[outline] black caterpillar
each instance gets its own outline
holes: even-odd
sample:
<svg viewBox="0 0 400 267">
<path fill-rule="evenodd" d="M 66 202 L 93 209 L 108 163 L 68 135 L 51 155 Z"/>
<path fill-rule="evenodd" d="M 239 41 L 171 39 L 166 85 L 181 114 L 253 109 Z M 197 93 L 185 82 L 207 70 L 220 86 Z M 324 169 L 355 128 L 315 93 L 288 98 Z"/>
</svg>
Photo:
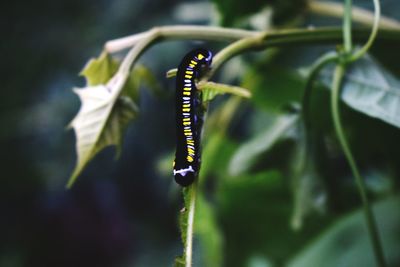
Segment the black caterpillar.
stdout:
<svg viewBox="0 0 400 267">
<path fill-rule="evenodd" d="M 173 170 L 175 181 L 182 186 L 188 186 L 192 184 L 198 173 L 200 166 L 200 138 L 203 121 L 203 110 L 201 98 L 201 93 L 196 89 L 195 81 L 199 76 L 203 68 L 209 68 L 212 60 L 212 53 L 204 49 L 195 49 L 187 54 L 180 63 L 177 74 L 176 83 L 176 119 L 177 135 L 176 133 L 177 145 Z"/>
</svg>

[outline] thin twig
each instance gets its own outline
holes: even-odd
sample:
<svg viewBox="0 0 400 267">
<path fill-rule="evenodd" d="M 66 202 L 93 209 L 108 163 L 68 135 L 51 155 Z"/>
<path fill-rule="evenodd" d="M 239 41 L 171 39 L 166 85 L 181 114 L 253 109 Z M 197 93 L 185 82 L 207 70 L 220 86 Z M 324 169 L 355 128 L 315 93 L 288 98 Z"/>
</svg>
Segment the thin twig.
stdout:
<svg viewBox="0 0 400 267">
<path fill-rule="evenodd" d="M 117 39 L 106 42 L 105 46 L 105 50 L 110 53 L 114 53 L 126 49 L 135 45 L 142 40 L 146 38 L 151 34 L 157 33 L 158 36 L 162 38 L 171 39 L 207 40 L 214 41 L 233 41 L 252 36 L 258 33 L 257 31 L 252 31 L 229 28 L 205 26 L 189 25 L 180 25 L 178 26 L 164 26 L 156 27 L 148 31 Z"/>
<path fill-rule="evenodd" d="M 188 193 L 189 197 L 188 218 L 187 223 L 186 244 L 185 251 L 185 265 L 186 267 L 190 267 L 192 266 L 192 262 L 193 240 L 194 222 L 195 214 L 195 210 L 197 193 L 198 185 L 197 187 L 198 182 L 196 178 L 194 182 L 189 188 L 188 187 L 189 191 Z"/>
<path fill-rule="evenodd" d="M 386 267 L 383 251 L 376 223 L 369 200 L 368 200 L 365 182 L 360 174 L 356 163 L 346 139 L 340 118 L 339 101 L 340 90 L 345 71 L 345 66 L 342 64 L 338 64 L 335 70 L 332 86 L 331 99 L 331 107 L 335 131 L 346 158 L 350 166 L 352 172 L 355 178 L 360 195 L 363 204 L 364 214 L 366 218 L 367 226 L 373 247 L 375 258 L 379 267 Z"/>
<path fill-rule="evenodd" d="M 325 16 L 329 16 L 339 18 L 343 18 L 344 10 L 344 5 L 338 2 L 324 1 L 316 1 L 312 0 L 308 2 L 308 10 L 312 13 L 319 15 Z M 374 13 L 368 10 L 361 8 L 357 7 L 353 7 L 352 12 L 352 16 L 354 21 L 366 26 L 372 26 L 373 24 Z M 384 29 L 400 29 L 400 22 L 394 19 L 386 17 L 382 17 L 379 24 L 379 28 Z"/>
<path fill-rule="evenodd" d="M 351 61 L 355 61 L 364 56 L 371 47 L 375 40 L 376 39 L 379 27 L 380 15 L 381 15 L 380 4 L 379 0 L 373 0 L 375 9 L 374 22 L 372 28 L 371 33 L 368 40 L 364 46 L 360 49 L 358 51 L 354 52 L 350 59 Z"/>
</svg>

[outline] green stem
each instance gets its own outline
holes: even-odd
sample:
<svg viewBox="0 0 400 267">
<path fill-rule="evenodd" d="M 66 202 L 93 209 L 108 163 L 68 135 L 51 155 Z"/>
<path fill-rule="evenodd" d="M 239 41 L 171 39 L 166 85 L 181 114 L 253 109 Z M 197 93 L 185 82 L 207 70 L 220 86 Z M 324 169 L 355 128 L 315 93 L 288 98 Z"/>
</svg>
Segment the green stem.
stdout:
<svg viewBox="0 0 400 267">
<path fill-rule="evenodd" d="M 142 53 L 144 53 L 147 48 L 159 38 L 159 36 L 157 32 L 153 32 L 153 33 L 149 32 L 152 33 L 148 35 L 148 37 L 143 39 L 134 46 L 131 49 L 128 53 L 124 58 L 118 70 L 117 74 L 119 74 L 124 75 L 126 79 L 127 78 L 133 65 L 138 59 Z"/>
<path fill-rule="evenodd" d="M 185 249 L 184 248 L 185 254 L 185 266 L 187 267 L 191 267 L 192 265 L 193 240 L 194 224 L 196 200 L 198 179 L 195 179 L 194 183 L 188 188 L 189 192 L 188 191 L 189 198 L 188 209 L 188 213 L 186 234 Z"/>
<path fill-rule="evenodd" d="M 379 0 L 373 0 L 374 4 L 375 13 L 374 14 L 374 20 L 372 30 L 368 40 L 364 46 L 353 54 L 350 59 L 351 61 L 355 61 L 365 55 L 375 41 L 378 32 L 379 26 L 380 16 L 381 12 L 380 8 L 380 4 Z"/>
<path fill-rule="evenodd" d="M 205 79 L 209 79 L 210 77 L 214 75 L 217 70 L 225 62 L 236 55 L 241 53 L 252 48 L 258 47 L 262 44 L 265 37 L 268 33 L 260 33 L 258 35 L 242 39 L 235 42 L 227 46 L 218 53 L 213 59 L 212 69 L 206 74 Z"/>
<path fill-rule="evenodd" d="M 240 53 L 251 50 L 261 50 L 269 47 L 290 45 L 315 44 L 327 43 L 332 44 L 342 40 L 342 32 L 340 28 L 321 28 L 317 29 L 300 29 L 284 30 L 254 33 L 243 33 L 251 37 L 239 38 L 240 33 L 230 33 L 233 40 L 236 38 L 241 39 L 233 43 L 225 48 L 218 54 L 214 58 L 213 68 L 209 73 L 205 80 L 210 78 L 223 63 Z M 123 61 L 116 75 L 110 80 L 120 83 L 122 87 L 130 73 L 130 69 L 143 53 L 153 45 L 161 40 L 165 40 L 188 39 L 188 38 L 209 40 L 211 38 L 206 38 L 207 31 L 202 33 L 196 32 L 193 34 L 188 33 L 184 36 L 180 36 L 184 31 L 179 29 L 185 26 L 177 26 L 164 33 L 157 28 L 140 35 L 140 40 L 136 40 L 133 47 Z M 379 37 L 381 40 L 396 41 L 400 40 L 400 30 L 382 30 Z M 369 35 L 369 31 L 362 29 L 358 29 L 353 32 L 354 41 L 359 41 L 363 40 Z M 217 36 L 214 40 L 219 40 Z M 227 32 L 225 37 L 229 35 Z M 175 33 L 176 30 L 179 34 Z"/>
<path fill-rule="evenodd" d="M 108 41 L 104 46 L 107 52 L 113 53 L 132 47 L 142 40 L 147 38 L 151 35 L 156 33 L 159 37 L 167 39 L 177 39 L 181 40 L 185 39 L 192 40 L 197 39 L 201 40 L 220 41 L 233 41 L 255 35 L 260 32 L 230 28 L 190 25 L 175 25 L 171 26 L 165 26 L 155 27 L 148 31 L 117 39 Z"/>
<path fill-rule="evenodd" d="M 312 13 L 322 16 L 326 16 L 338 18 L 343 19 L 344 8 L 343 4 L 337 2 L 309 0 L 307 6 L 307 10 Z M 352 13 L 353 21 L 364 26 L 372 27 L 373 23 L 375 14 L 368 10 L 359 7 L 353 6 Z M 382 16 L 379 25 L 379 29 L 400 29 L 400 22 L 394 19 L 388 17 Z"/>
<path fill-rule="evenodd" d="M 365 183 L 359 172 L 357 165 L 347 142 L 341 122 L 339 108 L 339 98 L 341 85 L 345 71 L 345 66 L 339 63 L 335 69 L 332 86 L 331 99 L 331 107 L 335 131 L 345 156 L 350 166 L 352 172 L 355 178 L 358 189 L 363 205 L 364 213 L 366 218 L 367 226 L 373 247 L 375 258 L 379 267 L 385 267 L 386 265 L 385 260 L 383 255 L 383 251 L 375 219 L 367 195 Z"/>
<path fill-rule="evenodd" d="M 203 81 L 210 79 L 221 66 L 227 61 L 233 57 L 248 51 L 257 50 L 262 50 L 271 47 L 291 45 L 313 44 L 330 43 L 336 43 L 343 40 L 344 37 L 340 28 L 320 28 L 318 29 L 304 29 L 284 30 L 269 32 L 263 32 L 255 36 L 253 36 L 239 40 L 227 46 L 218 53 L 214 58 L 212 68 L 202 80 Z M 400 31 L 394 30 L 382 30 L 379 37 L 383 40 L 384 39 L 391 40 L 399 38 L 400 40 Z M 365 40 L 366 36 L 369 36 L 369 32 L 364 29 L 355 29 L 350 35 L 350 39 L 353 36 L 354 41 L 358 42 Z"/>
<path fill-rule="evenodd" d="M 343 0 L 345 1 L 343 23 L 343 34 L 344 46 L 344 50 L 346 53 L 350 53 L 352 49 L 352 38 L 351 34 L 352 22 L 352 0 Z"/>
<path fill-rule="evenodd" d="M 324 67 L 328 64 L 338 60 L 338 56 L 337 53 L 333 52 L 329 52 L 318 59 L 311 67 L 310 73 L 307 80 L 305 87 L 303 96 L 302 101 L 302 114 L 305 125 L 306 130 L 310 128 L 310 105 L 312 93 L 313 85 L 319 73 L 322 69 Z"/>
<path fill-rule="evenodd" d="M 150 37 L 156 35 L 158 41 L 179 40 L 195 40 L 222 41 L 226 42 L 235 41 L 245 38 L 253 37 L 263 33 L 267 35 L 270 40 L 266 45 L 273 46 L 277 46 L 291 44 L 295 45 L 304 43 L 321 44 L 321 42 L 334 44 L 342 40 L 342 32 L 341 28 L 335 27 L 324 27 L 313 29 L 307 29 L 273 30 L 267 32 L 238 30 L 226 28 L 199 26 L 192 26 L 167 26 L 155 28 L 146 32 L 141 33 L 119 39 L 108 41 L 105 45 L 106 52 L 113 53 L 118 52 L 136 45 L 141 41 Z M 400 40 L 399 35 L 400 31 L 398 27 L 395 29 L 381 29 L 380 39 L 387 40 Z M 354 39 L 357 41 L 363 41 L 370 32 L 368 29 L 356 29 L 353 33 L 355 34 Z"/>
</svg>

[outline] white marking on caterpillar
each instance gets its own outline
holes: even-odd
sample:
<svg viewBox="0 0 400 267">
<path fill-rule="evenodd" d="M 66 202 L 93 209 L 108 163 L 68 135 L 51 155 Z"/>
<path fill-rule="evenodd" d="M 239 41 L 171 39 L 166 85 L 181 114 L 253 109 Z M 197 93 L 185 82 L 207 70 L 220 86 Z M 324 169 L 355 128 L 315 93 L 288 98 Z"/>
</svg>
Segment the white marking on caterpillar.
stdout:
<svg viewBox="0 0 400 267">
<path fill-rule="evenodd" d="M 181 174 L 183 176 L 187 176 L 185 175 L 189 172 L 195 172 L 192 166 L 190 164 L 189 167 L 185 169 L 175 170 L 175 169 L 173 170 L 174 176 L 177 174 Z"/>
</svg>

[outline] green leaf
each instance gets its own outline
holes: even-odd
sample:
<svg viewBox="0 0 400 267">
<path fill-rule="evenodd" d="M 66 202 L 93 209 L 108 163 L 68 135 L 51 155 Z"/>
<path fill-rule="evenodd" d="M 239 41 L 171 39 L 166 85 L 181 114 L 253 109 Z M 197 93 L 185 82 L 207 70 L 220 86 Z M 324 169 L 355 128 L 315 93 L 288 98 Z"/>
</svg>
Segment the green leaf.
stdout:
<svg viewBox="0 0 400 267">
<path fill-rule="evenodd" d="M 250 69 L 245 75 L 242 84 L 243 87 L 250 88 L 253 93 L 252 101 L 259 107 L 271 112 L 280 112 L 282 108 L 293 102 L 300 102 L 304 86 L 304 79 L 299 75 L 293 71 L 284 70 L 275 67 L 273 68 L 267 66 L 262 68 L 260 67 Z"/>
<path fill-rule="evenodd" d="M 118 97 L 119 91 L 117 87 L 111 89 L 104 85 L 98 85 L 74 90 L 79 97 L 82 104 L 80 110 L 70 125 L 74 129 L 76 136 L 76 148 L 78 157 L 76 166 L 67 184 L 68 189 L 72 186 L 78 176 L 90 160 L 100 151 L 107 146 L 112 145 L 116 145 L 119 152 L 123 133 L 128 123 L 136 116 L 138 109 L 129 97 Z"/>
<path fill-rule="evenodd" d="M 294 230 L 300 230 L 303 226 L 303 222 L 306 217 L 312 213 L 316 211 L 321 213 L 325 210 L 326 200 L 327 197 L 322 185 L 322 184 L 313 164 L 310 164 L 310 167 L 307 167 L 299 176 L 293 177 L 294 181 L 293 191 L 294 197 L 294 206 L 292 215 L 291 220 L 291 225 Z"/>
<path fill-rule="evenodd" d="M 117 71 L 121 63 L 111 57 L 106 51 L 103 51 L 98 58 L 93 58 L 89 60 L 80 74 L 85 77 L 87 85 L 90 86 L 98 85 L 107 83 Z M 160 85 L 156 78 L 150 70 L 146 67 L 137 63 L 133 68 L 126 82 L 125 83 L 121 93 L 130 97 L 132 100 L 137 101 L 139 97 L 139 88 L 142 83 L 148 87 L 151 91 L 157 94 L 161 94 L 162 90 Z"/>
<path fill-rule="evenodd" d="M 211 82 L 200 82 L 197 84 L 197 88 L 202 91 L 202 101 L 204 102 L 208 102 L 215 98 L 218 95 L 227 93 L 239 96 L 240 97 L 246 98 L 250 98 L 251 97 L 251 93 L 250 91 L 246 89 L 241 87 L 224 84 Z M 177 69 L 174 69 L 167 72 L 167 78 L 175 77 L 176 75 Z"/>
<path fill-rule="evenodd" d="M 291 219 L 291 225 L 294 230 L 299 230 L 302 228 L 304 219 L 313 212 L 317 212 L 321 213 L 325 211 L 327 195 L 320 177 L 317 171 L 317 160 L 315 157 L 315 153 L 312 149 L 312 146 L 307 147 L 304 129 L 302 125 L 298 129 L 303 132 L 297 134 L 298 139 L 297 142 L 292 159 L 292 171 L 291 175 L 294 206 Z"/>
<path fill-rule="evenodd" d="M 117 158 L 121 150 L 122 138 L 128 123 L 137 116 L 138 108 L 134 101 L 138 100 L 140 83 L 142 80 L 155 91 L 160 91 L 160 88 L 156 80 L 148 69 L 143 66 L 137 65 L 131 72 L 126 80 L 116 72 L 120 64 L 107 53 L 103 52 L 99 57 L 90 60 L 81 72 L 87 82 L 87 87 L 73 90 L 81 99 L 81 106 L 80 110 L 70 125 L 75 131 L 76 137 L 77 163 L 73 172 L 67 184 L 68 189 L 71 187 L 79 175 L 92 158 L 104 148 L 111 145 L 115 145 L 117 150 Z"/>
<path fill-rule="evenodd" d="M 265 153 L 269 150 L 279 141 L 288 136 L 287 133 L 288 133 L 295 128 L 298 119 L 298 115 L 282 115 L 277 117 L 263 130 L 250 140 L 241 145 L 235 153 L 232 158 L 229 165 L 229 173 L 234 176 L 244 173 L 254 165 L 261 154 Z"/>
<path fill-rule="evenodd" d="M 177 257 L 175 258 L 174 267 L 185 267 L 185 260 L 181 257 Z"/>
<path fill-rule="evenodd" d="M 210 205 L 202 194 L 199 194 L 196 205 L 196 213 L 195 228 L 195 232 L 198 237 L 202 254 L 202 266 L 215 267 L 222 266 L 222 257 L 223 253 L 222 246 L 222 237 L 221 233 L 217 224 L 215 212 L 211 205 Z"/>
<path fill-rule="evenodd" d="M 93 58 L 89 60 L 80 74 L 85 77 L 88 86 L 92 86 L 107 83 L 110 78 L 115 74 L 118 68 L 119 64 L 116 60 L 112 59 L 112 57 L 104 50 L 98 58 Z"/>
<path fill-rule="evenodd" d="M 200 184 L 203 184 L 210 176 L 215 175 L 222 176 L 226 174 L 227 166 L 229 164 L 229 160 L 232 154 L 235 150 L 236 146 L 225 134 L 217 131 L 207 136 L 202 151 L 202 164 L 200 172 Z"/>
<path fill-rule="evenodd" d="M 244 1 L 234 0 L 212 0 L 216 5 L 221 16 L 221 25 L 226 26 L 231 26 L 241 19 L 245 18 L 255 13 L 257 13 L 265 7 L 267 6 L 273 8 L 274 20 L 280 23 L 292 19 L 296 13 L 300 11 L 304 8 L 305 2 L 304 0 L 265 0 L 267 1 L 257 0 Z"/>
<path fill-rule="evenodd" d="M 376 266 L 365 223 L 365 219 L 362 210 L 358 211 L 347 216 L 340 220 L 335 224 L 319 238 L 312 243 L 290 261 L 287 267 L 298 267 L 321 266 L 327 267 L 346 266 L 355 266 L 372 267 Z M 400 201 L 399 197 L 393 197 L 379 202 L 374 205 L 374 211 L 381 235 L 386 257 L 391 266 L 399 266 L 400 262 L 400 234 Z"/>
<path fill-rule="evenodd" d="M 342 88 L 341 98 L 347 105 L 354 109 L 367 115 L 384 121 L 396 127 L 400 127 L 400 80 L 387 71 L 375 61 L 372 57 L 368 56 L 358 61 L 351 66 L 350 70 L 346 73 Z M 322 82 L 330 88 L 332 74 L 331 70 L 323 71 Z"/>
<path fill-rule="evenodd" d="M 151 71 L 151 70 L 144 66 L 137 63 L 132 70 L 124 86 L 123 93 L 128 96 L 135 101 L 138 101 L 139 97 L 139 90 L 142 85 L 146 86 L 146 88 L 156 95 L 162 95 L 163 92 L 159 83 L 156 78 Z"/>
<path fill-rule="evenodd" d="M 316 218 L 304 227 L 303 231 L 294 233 L 288 223 L 292 209 L 291 197 L 286 177 L 281 172 L 273 170 L 247 175 L 238 176 L 231 179 L 223 179 L 218 188 L 217 197 L 218 216 L 226 241 L 224 244 L 225 266 L 249 266 L 245 264 L 255 255 L 265 257 L 278 266 L 284 266 L 283 263 L 287 257 L 295 252 L 316 235 L 327 223 L 320 218 Z"/>
<path fill-rule="evenodd" d="M 330 223 L 325 219 L 315 218 L 299 232 L 293 233 L 286 223 L 291 209 L 290 198 L 285 181 L 284 176 L 273 175 L 273 172 L 261 174 L 242 176 L 227 180 L 221 186 L 218 193 L 218 205 L 220 212 L 219 217 L 223 227 L 223 231 L 226 235 L 225 253 L 227 266 L 248 266 L 243 263 L 248 261 L 249 257 L 256 255 L 270 260 L 276 265 L 285 266 L 289 256 L 298 253 L 299 249 L 305 250 L 290 263 L 290 267 L 313 266 L 375 266 L 368 237 L 365 229 L 365 221 L 362 213 L 358 211 L 357 220 L 342 231 L 340 235 L 331 236 L 330 240 L 324 243 L 324 249 L 312 249 L 325 238 L 326 231 L 322 231 Z M 383 238 L 385 251 L 393 266 L 398 266 L 399 260 L 399 238 L 398 234 L 400 222 L 399 199 L 397 198 L 395 205 L 385 205 L 385 212 L 382 213 L 380 208 L 376 207 L 377 216 L 381 232 L 385 232 Z M 352 253 L 360 247 L 363 249 L 362 253 L 368 256 L 369 264 L 365 265 L 361 262 L 356 262 L 362 255 Z M 301 260 L 302 265 L 292 264 L 296 260 Z M 309 250 L 313 250 L 312 258 L 310 254 Z M 342 254 L 335 254 L 339 249 Z M 393 219 L 390 212 L 394 212 Z M 320 238 L 315 234 L 322 234 Z M 305 247 L 310 241 L 311 245 Z M 319 261 L 314 261 L 315 257 Z"/>
<path fill-rule="evenodd" d="M 267 3 L 266 1 L 258 0 L 243 1 L 233 0 L 212 0 L 216 5 L 221 16 L 221 25 L 225 26 L 229 26 L 233 25 L 235 21 L 236 21 L 240 18 L 242 18 L 258 11 L 264 7 Z"/>
<path fill-rule="evenodd" d="M 163 91 L 159 82 L 155 76 L 151 71 L 150 69 L 142 65 L 138 64 L 134 67 L 134 68 L 131 75 L 129 76 L 132 78 L 136 77 L 136 80 L 140 81 L 142 83 L 155 94 L 158 95 L 162 94 Z"/>
<path fill-rule="evenodd" d="M 244 88 L 229 85 L 225 84 L 210 82 L 206 82 L 204 83 L 200 83 L 197 85 L 198 89 L 202 91 L 202 98 L 203 102 L 207 102 L 212 100 L 216 95 L 228 93 L 231 94 L 246 98 L 250 98 L 252 96 L 251 95 L 250 91 Z"/>
</svg>

